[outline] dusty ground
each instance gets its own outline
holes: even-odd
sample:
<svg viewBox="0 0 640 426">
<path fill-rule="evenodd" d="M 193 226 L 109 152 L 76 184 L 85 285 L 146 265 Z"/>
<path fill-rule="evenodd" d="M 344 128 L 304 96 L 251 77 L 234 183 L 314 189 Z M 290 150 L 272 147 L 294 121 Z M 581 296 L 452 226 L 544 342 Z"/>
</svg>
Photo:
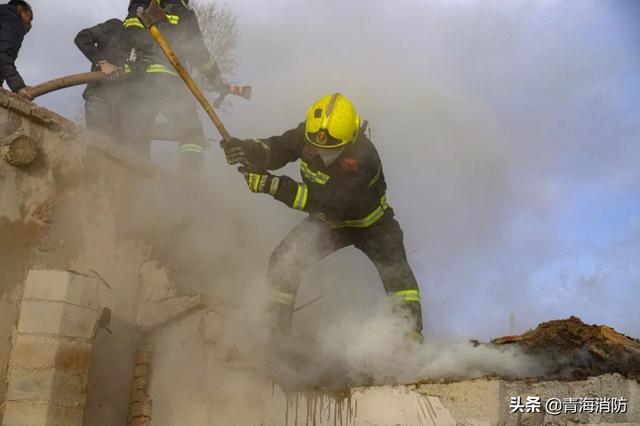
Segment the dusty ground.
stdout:
<svg viewBox="0 0 640 426">
<path fill-rule="evenodd" d="M 527 332 L 520 336 L 510 336 L 498 338 L 491 341 L 491 345 L 503 346 L 516 345 L 521 348 L 527 353 L 540 357 L 547 367 L 546 379 L 560 378 L 579 379 L 610 373 L 618 373 L 629 378 L 640 380 L 640 340 L 626 336 L 605 325 L 589 325 L 584 323 L 578 318 L 573 316 L 567 319 L 550 321 L 541 324 L 535 329 Z"/>
</svg>

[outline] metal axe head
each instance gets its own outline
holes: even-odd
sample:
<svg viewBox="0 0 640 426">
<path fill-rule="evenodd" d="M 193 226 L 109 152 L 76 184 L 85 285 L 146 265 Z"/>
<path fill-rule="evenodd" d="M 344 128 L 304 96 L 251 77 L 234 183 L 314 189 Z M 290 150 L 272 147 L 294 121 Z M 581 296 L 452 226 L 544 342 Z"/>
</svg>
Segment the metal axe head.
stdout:
<svg viewBox="0 0 640 426">
<path fill-rule="evenodd" d="M 158 24 L 167 20 L 166 14 L 157 1 L 158 0 L 151 0 L 148 8 L 140 12 L 138 12 L 138 16 L 143 25 L 147 28 L 158 25 Z"/>
<path fill-rule="evenodd" d="M 251 98 L 252 90 L 252 86 L 241 86 L 240 88 L 239 86 L 239 91 L 238 95 L 243 98 L 247 100 L 250 100 Z"/>
</svg>

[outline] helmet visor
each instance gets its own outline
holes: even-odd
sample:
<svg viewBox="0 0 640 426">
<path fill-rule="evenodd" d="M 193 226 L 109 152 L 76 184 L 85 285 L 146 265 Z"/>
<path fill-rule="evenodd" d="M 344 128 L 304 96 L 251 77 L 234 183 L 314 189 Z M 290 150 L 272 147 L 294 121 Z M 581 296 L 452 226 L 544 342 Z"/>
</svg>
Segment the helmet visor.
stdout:
<svg viewBox="0 0 640 426">
<path fill-rule="evenodd" d="M 313 145 L 317 147 L 324 148 L 334 148 L 339 147 L 348 143 L 342 140 L 336 138 L 330 135 L 328 129 L 320 129 L 319 131 L 306 133 L 307 138 L 309 142 Z"/>
</svg>

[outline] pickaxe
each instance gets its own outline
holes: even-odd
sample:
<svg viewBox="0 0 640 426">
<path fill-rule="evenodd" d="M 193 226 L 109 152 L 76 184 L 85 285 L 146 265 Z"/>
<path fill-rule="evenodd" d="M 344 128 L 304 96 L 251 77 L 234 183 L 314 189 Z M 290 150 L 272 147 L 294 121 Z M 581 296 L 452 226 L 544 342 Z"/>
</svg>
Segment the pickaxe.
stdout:
<svg viewBox="0 0 640 426">
<path fill-rule="evenodd" d="M 213 123 L 225 141 L 231 140 L 231 136 L 224 126 L 212 107 L 181 62 L 175 53 L 158 28 L 159 24 L 167 20 L 165 13 L 156 0 L 151 0 L 149 7 L 145 10 L 139 13 L 139 18 L 142 23 L 147 29 L 154 40 L 159 46 L 171 64 L 186 84 L 191 92 L 202 106 Z M 222 96 L 227 95 L 222 92 Z"/>
</svg>

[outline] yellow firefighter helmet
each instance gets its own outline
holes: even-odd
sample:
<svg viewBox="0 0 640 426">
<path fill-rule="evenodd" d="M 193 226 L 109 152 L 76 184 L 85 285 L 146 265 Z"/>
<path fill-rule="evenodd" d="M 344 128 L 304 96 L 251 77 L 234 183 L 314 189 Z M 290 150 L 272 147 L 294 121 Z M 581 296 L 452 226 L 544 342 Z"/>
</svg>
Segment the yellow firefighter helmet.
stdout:
<svg viewBox="0 0 640 426">
<path fill-rule="evenodd" d="M 328 149 L 341 147 L 352 142 L 357 138 L 360 127 L 360 119 L 352 103 L 340 93 L 334 93 L 336 94 L 324 96 L 319 100 L 308 110 L 306 119 L 305 132 L 306 139 L 315 147 Z"/>
</svg>

